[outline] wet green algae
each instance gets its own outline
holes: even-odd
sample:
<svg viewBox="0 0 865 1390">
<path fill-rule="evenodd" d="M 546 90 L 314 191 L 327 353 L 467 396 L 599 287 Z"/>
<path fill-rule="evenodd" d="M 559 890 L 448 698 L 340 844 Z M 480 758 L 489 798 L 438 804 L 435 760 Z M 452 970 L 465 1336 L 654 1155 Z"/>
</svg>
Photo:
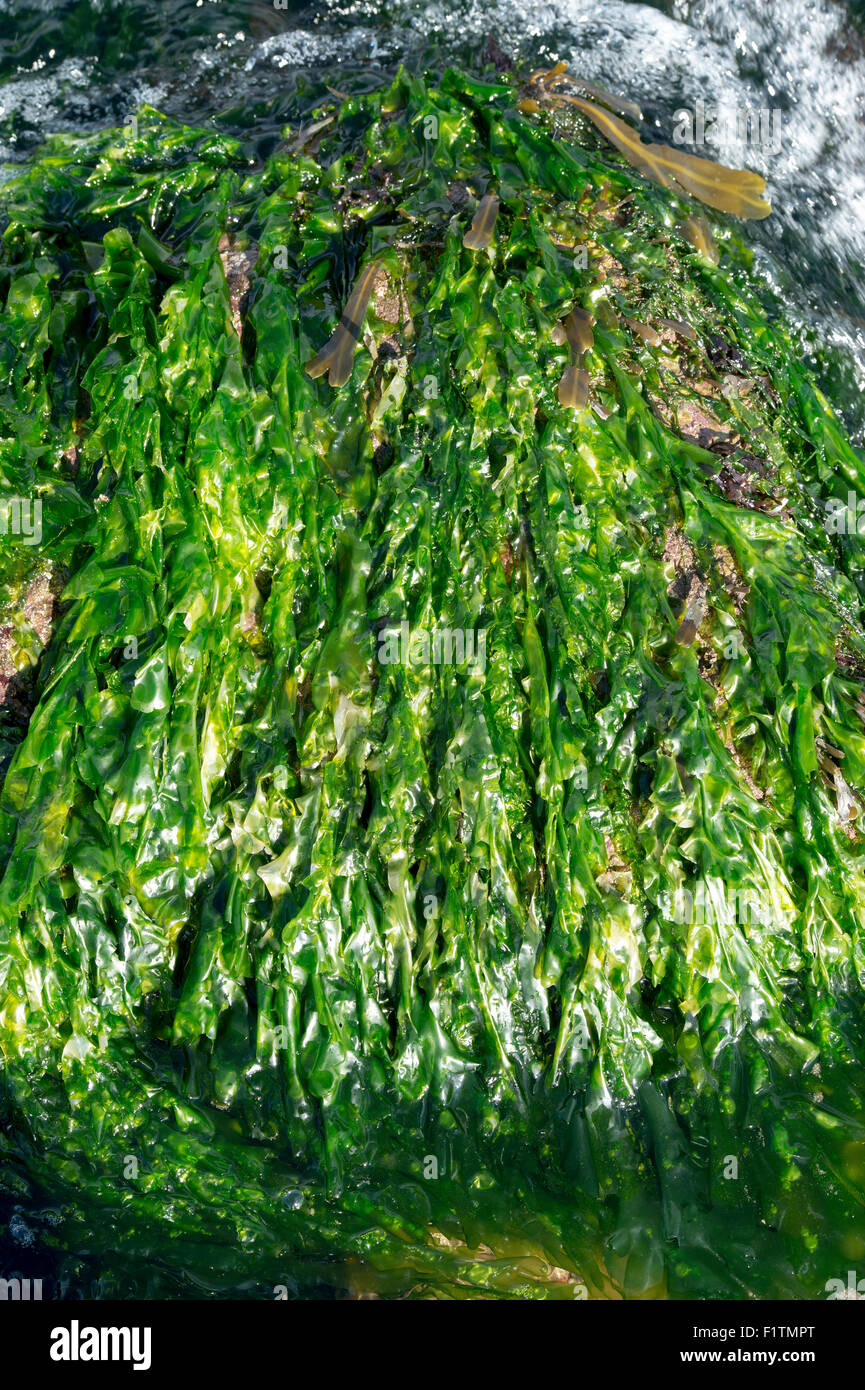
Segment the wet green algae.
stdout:
<svg viewBox="0 0 865 1390">
<path fill-rule="evenodd" d="M 0 801 L 1 1189 L 70 1287 L 116 1295 L 334 1293 L 453 1297 L 815 1297 L 865 1254 L 861 789 L 865 788 L 863 546 L 859 536 L 826 534 L 825 500 L 864 490 L 863 465 L 800 364 L 783 326 L 765 322 L 735 232 L 716 224 L 721 265 L 687 240 L 697 207 L 640 179 L 580 118 L 518 111 L 519 89 L 446 74 L 437 89 L 401 74 L 392 88 L 324 111 L 253 168 L 239 142 L 142 112 L 138 130 L 55 140 L 3 190 L 0 440 L 4 493 L 42 499 L 44 558 L 70 574 Z M 485 663 L 381 663 L 383 632 L 483 631 Z M 342 386 L 311 377 L 359 278 L 371 297 Z M 577 317 L 586 408 L 559 404 Z M 677 921 L 675 892 L 702 887 L 720 910 Z M 487 193 L 499 201 L 488 246 L 465 239 Z M 753 895 L 768 911 L 725 918 L 730 894 Z M 5 535 L 2 550 L 21 586 L 22 548 Z"/>
</svg>

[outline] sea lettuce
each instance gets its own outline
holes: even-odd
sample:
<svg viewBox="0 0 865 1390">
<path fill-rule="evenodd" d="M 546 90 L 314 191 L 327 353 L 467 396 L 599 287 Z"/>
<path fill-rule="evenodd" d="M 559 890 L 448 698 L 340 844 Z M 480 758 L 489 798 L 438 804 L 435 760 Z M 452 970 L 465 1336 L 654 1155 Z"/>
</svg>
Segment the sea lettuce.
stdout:
<svg viewBox="0 0 865 1390">
<path fill-rule="evenodd" d="M 391 87 L 306 109 L 263 163 L 219 129 L 188 129 L 146 108 L 127 129 L 53 138 L 1 191 L 0 456 L 3 496 L 41 502 L 40 545 L 0 536 L 9 612 L 40 565 L 61 577 L 51 630 L 29 648 L 29 715 L 11 731 L 0 805 L 0 1189 L 66 1286 L 117 1296 L 310 1296 L 813 1298 L 865 1253 L 862 801 L 865 790 L 865 551 L 855 518 L 865 470 L 780 324 L 762 310 L 738 230 L 627 167 L 577 107 L 547 109 L 509 77 L 487 82 L 449 71 L 436 86 L 401 72 Z M 560 323 L 592 325 L 572 344 Z"/>
</svg>

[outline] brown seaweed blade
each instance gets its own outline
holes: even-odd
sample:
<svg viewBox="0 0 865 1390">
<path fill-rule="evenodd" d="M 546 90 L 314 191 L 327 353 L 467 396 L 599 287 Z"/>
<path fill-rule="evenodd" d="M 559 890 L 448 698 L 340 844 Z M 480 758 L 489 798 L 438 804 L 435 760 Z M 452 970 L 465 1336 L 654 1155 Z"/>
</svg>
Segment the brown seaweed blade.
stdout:
<svg viewBox="0 0 865 1390">
<path fill-rule="evenodd" d="M 679 229 L 683 238 L 689 242 L 698 252 L 711 262 L 717 265 L 719 261 L 719 253 L 709 224 L 705 217 L 697 215 L 687 217 Z"/>
<path fill-rule="evenodd" d="M 638 121 L 642 120 L 642 111 L 636 103 L 628 99 L 612 94 L 580 77 L 569 73 L 567 62 L 561 61 L 551 69 L 538 69 L 531 73 L 529 80 L 530 86 L 540 82 L 547 90 L 552 89 L 561 79 L 566 78 L 570 83 L 616 113 Z M 556 92 L 557 97 L 565 94 Z"/>
<path fill-rule="evenodd" d="M 529 77 L 529 84 L 532 85 L 540 81 L 545 86 L 565 75 L 568 70 L 568 66 L 566 62 L 560 61 L 550 69 L 543 68 L 534 70 Z"/>
<path fill-rule="evenodd" d="M 582 365 L 585 353 L 594 346 L 594 337 L 592 327 L 594 320 L 590 313 L 578 306 L 574 306 L 567 316 L 553 327 L 551 338 L 558 345 L 568 343 L 573 359 L 559 381 L 557 393 L 559 402 L 563 407 L 580 410 L 585 409 L 588 403 L 589 387 L 589 377 Z"/>
<path fill-rule="evenodd" d="M 579 77 L 572 77 L 571 81 L 576 88 L 585 92 L 603 106 L 616 113 L 636 121 L 642 121 L 642 110 L 637 104 L 627 99 L 610 94 Z M 566 96 L 566 100 L 574 100 L 573 96 Z"/>
<path fill-rule="evenodd" d="M 336 119 L 335 113 L 312 124 L 305 129 L 300 130 L 290 146 L 291 150 L 296 152 L 301 150 L 306 143 L 315 135 L 319 133 Z"/>
<path fill-rule="evenodd" d="M 636 132 L 612 114 L 588 101 L 575 97 L 570 99 L 639 172 L 665 187 L 678 192 L 684 190 L 709 206 L 748 219 L 762 219 L 771 213 L 771 205 L 761 196 L 765 189 L 765 182 L 760 175 L 746 170 L 737 170 L 689 155 L 664 144 L 645 144 Z"/>
<path fill-rule="evenodd" d="M 334 334 L 316 356 L 307 365 L 305 370 L 310 377 L 317 378 L 328 370 L 330 387 L 339 387 L 347 382 L 351 373 L 354 353 L 362 331 L 363 321 L 379 267 L 376 261 L 366 266 L 356 281 Z"/>
<path fill-rule="evenodd" d="M 588 371 L 572 363 L 566 369 L 559 382 L 557 394 L 559 403 L 564 407 L 580 410 L 585 409 L 588 403 L 589 385 Z"/>
<path fill-rule="evenodd" d="M 492 193 L 483 197 L 475 213 L 470 229 L 463 238 L 463 244 L 467 249 L 476 250 L 485 249 L 490 243 L 499 209 L 499 200 L 496 194 Z"/>
<path fill-rule="evenodd" d="M 671 330 L 681 337 L 694 343 L 698 342 L 697 334 L 691 326 L 681 320 L 664 318 L 657 318 L 657 322 L 663 327 Z"/>
<path fill-rule="evenodd" d="M 675 642 L 682 646 L 689 646 L 693 644 L 706 612 L 705 589 L 700 589 L 690 601 L 675 634 Z"/>
<path fill-rule="evenodd" d="M 641 121 L 643 117 L 641 108 L 633 101 L 610 93 L 588 82 L 580 76 L 573 78 L 574 85 L 585 91 L 604 106 L 622 116 L 626 116 L 637 121 Z"/>
<path fill-rule="evenodd" d="M 650 346 L 657 347 L 661 345 L 661 338 L 657 331 L 650 326 L 639 321 L 627 317 L 624 322 L 633 333 Z"/>
<path fill-rule="evenodd" d="M 562 327 L 565 336 L 574 354 L 578 355 L 591 350 L 594 344 L 594 337 L 592 327 L 594 320 L 591 314 L 581 308 L 575 306 L 562 322 Z"/>
</svg>

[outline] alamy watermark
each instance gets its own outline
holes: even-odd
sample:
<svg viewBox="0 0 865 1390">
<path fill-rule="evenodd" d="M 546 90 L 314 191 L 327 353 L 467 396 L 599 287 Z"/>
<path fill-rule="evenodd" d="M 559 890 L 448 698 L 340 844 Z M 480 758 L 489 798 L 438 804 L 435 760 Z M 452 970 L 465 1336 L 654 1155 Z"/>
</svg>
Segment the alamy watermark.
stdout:
<svg viewBox="0 0 865 1390">
<path fill-rule="evenodd" d="M 81 1361 L 94 1362 L 131 1362 L 133 1371 L 148 1370 L 151 1364 L 152 1329 L 148 1327 L 131 1326 L 109 1327 L 81 1326 L 77 1319 L 72 1319 L 70 1326 L 58 1326 L 51 1331 L 50 1360 L 57 1362 Z"/>
<path fill-rule="evenodd" d="M 399 626 L 384 628 L 379 635 L 378 660 L 385 665 L 427 666 L 434 665 L 463 665 L 486 672 L 486 630 L 439 628 L 430 631 L 421 628 L 411 629 L 409 622 L 405 619 Z"/>
<path fill-rule="evenodd" d="M 702 98 L 697 98 L 694 109 L 680 108 L 674 114 L 673 140 L 675 144 L 708 145 L 717 148 L 738 143 L 767 150 L 775 155 L 782 149 L 782 113 L 778 108 L 756 110 L 751 108 L 731 106 L 707 107 Z"/>
<path fill-rule="evenodd" d="M 846 1283 L 842 1278 L 833 1278 L 826 1282 L 825 1289 L 829 1301 L 844 1300 L 860 1300 L 865 1299 L 865 1279 L 858 1278 L 856 1270 L 848 1270 Z"/>
<path fill-rule="evenodd" d="M 858 498 L 853 491 L 848 491 L 846 502 L 838 498 L 825 499 L 824 504 L 826 513 L 825 528 L 828 534 L 865 535 L 865 499 Z"/>
<path fill-rule="evenodd" d="M 41 1301 L 43 1296 L 42 1290 L 43 1280 L 39 1279 L 22 1278 L 14 1277 L 9 1279 L 0 1277 L 0 1301 Z"/>
<path fill-rule="evenodd" d="M 681 925 L 709 925 L 756 924 L 770 926 L 779 924 L 779 915 L 770 897 L 751 889 L 722 884 L 714 891 L 709 891 L 701 881 L 694 892 L 683 887 L 661 895 L 660 905 L 666 917 Z"/>
<path fill-rule="evenodd" d="M 0 500 L 0 535 L 9 534 L 20 537 L 25 545 L 38 545 L 42 538 L 42 499 L 34 499 L 14 497 Z"/>
</svg>

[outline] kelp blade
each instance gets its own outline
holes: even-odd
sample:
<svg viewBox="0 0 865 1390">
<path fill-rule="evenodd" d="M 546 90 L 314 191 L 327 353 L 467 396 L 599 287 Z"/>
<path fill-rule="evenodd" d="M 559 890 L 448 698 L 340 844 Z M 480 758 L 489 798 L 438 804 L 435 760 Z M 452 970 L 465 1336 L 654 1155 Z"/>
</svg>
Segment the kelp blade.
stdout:
<svg viewBox="0 0 865 1390">
<path fill-rule="evenodd" d="M 473 218 L 471 226 L 463 238 L 463 244 L 467 249 L 480 250 L 487 248 L 491 241 L 500 205 L 497 194 L 491 193 L 483 197 Z"/>
<path fill-rule="evenodd" d="M 763 219 L 771 213 L 771 205 L 761 196 L 765 190 L 765 179 L 751 171 L 734 169 L 693 156 L 663 144 L 645 144 L 636 132 L 612 114 L 580 98 L 572 98 L 573 102 L 638 171 L 664 187 L 680 188 L 709 206 L 748 219 Z"/>
<path fill-rule="evenodd" d="M 379 268 L 376 263 L 372 263 L 361 272 L 348 300 L 336 330 L 329 341 L 306 367 L 307 374 L 314 379 L 321 376 L 325 371 L 329 371 L 329 384 L 333 387 L 343 386 L 348 380 L 351 373 L 354 353 L 361 335 L 364 318 Z"/>
</svg>

